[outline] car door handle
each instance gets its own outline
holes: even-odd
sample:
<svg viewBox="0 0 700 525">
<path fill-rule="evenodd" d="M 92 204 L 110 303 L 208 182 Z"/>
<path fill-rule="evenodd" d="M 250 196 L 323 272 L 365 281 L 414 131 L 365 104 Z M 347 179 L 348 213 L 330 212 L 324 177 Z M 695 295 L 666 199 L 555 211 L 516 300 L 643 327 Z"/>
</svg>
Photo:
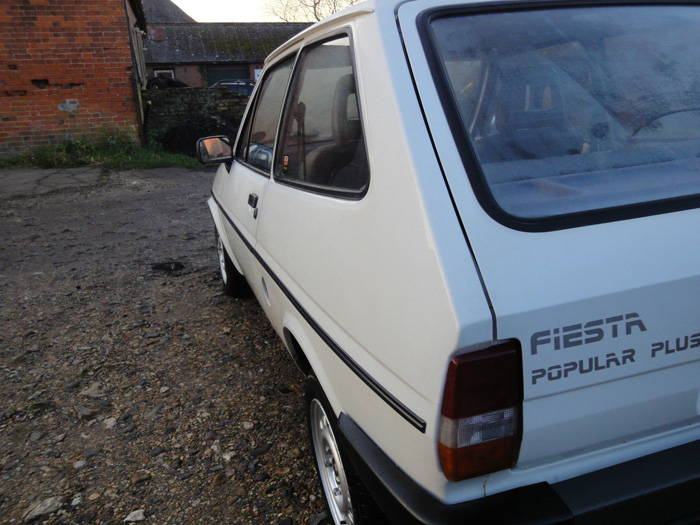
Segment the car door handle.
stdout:
<svg viewBox="0 0 700 525">
<path fill-rule="evenodd" d="M 257 209 L 258 201 L 258 197 L 256 194 L 252 193 L 248 195 L 248 204 L 251 209 L 252 207 L 253 213 L 253 218 L 257 220 L 258 212 L 258 207 Z"/>
<path fill-rule="evenodd" d="M 256 194 L 252 193 L 248 195 L 248 205 L 252 208 L 257 208 L 258 201 L 258 197 Z"/>
</svg>

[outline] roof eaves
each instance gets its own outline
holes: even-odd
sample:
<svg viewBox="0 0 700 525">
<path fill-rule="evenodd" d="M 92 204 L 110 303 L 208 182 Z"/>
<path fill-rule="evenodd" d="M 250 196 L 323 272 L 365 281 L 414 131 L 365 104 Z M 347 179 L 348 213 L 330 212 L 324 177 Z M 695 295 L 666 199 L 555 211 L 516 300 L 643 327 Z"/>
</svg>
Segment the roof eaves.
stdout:
<svg viewBox="0 0 700 525">
<path fill-rule="evenodd" d="M 138 26 L 142 31 L 146 31 L 147 25 L 144 8 L 143 5 L 142 0 L 128 0 L 131 7 L 136 17 L 136 21 Z"/>
</svg>

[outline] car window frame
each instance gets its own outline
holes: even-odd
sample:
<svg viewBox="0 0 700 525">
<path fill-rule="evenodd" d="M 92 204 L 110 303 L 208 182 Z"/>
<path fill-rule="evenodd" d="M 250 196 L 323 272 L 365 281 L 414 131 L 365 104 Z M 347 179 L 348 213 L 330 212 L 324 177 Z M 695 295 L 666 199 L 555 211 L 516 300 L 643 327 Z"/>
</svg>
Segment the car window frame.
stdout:
<svg viewBox="0 0 700 525">
<path fill-rule="evenodd" d="M 272 179 L 277 183 L 292 187 L 306 192 L 348 200 L 359 201 L 367 194 L 371 181 L 371 167 L 369 161 L 368 145 L 365 134 L 365 129 L 357 72 L 357 63 L 355 55 L 353 34 L 351 27 L 342 27 L 334 31 L 327 33 L 305 43 L 296 52 L 295 61 L 285 95 L 285 99 L 278 126 L 272 165 Z M 348 38 L 351 65 L 354 79 L 359 120 L 368 167 L 366 183 L 362 189 L 358 190 L 315 184 L 303 181 L 281 177 L 277 174 L 277 168 L 279 164 L 279 148 L 282 137 L 282 132 L 289 110 L 290 98 L 300 74 L 300 58 L 304 51 L 336 39 Z"/>
<path fill-rule="evenodd" d="M 446 120 L 471 187 L 482 208 L 495 221 L 511 229 L 526 232 L 540 233 L 614 222 L 700 208 L 700 194 L 697 194 L 589 210 L 553 216 L 529 218 L 513 215 L 504 210 L 496 200 L 491 191 L 459 113 L 459 109 L 449 84 L 449 76 L 442 63 L 437 43 L 432 34 L 431 23 L 437 18 L 508 12 L 609 6 L 646 5 L 653 2 L 636 1 L 622 1 L 610 3 L 603 0 L 571 0 L 544 3 L 539 1 L 493 5 L 488 4 L 466 5 L 430 8 L 420 13 L 416 18 L 416 27 L 438 97 Z M 691 2 L 680 0 L 668 3 L 671 5 L 691 5 L 700 7 Z"/>
<path fill-rule="evenodd" d="M 253 93 L 240 127 L 239 133 L 233 151 L 233 161 L 241 163 L 258 174 L 270 179 L 274 165 L 280 130 L 281 120 L 283 116 L 289 90 L 296 66 L 300 50 L 296 52 L 283 56 L 263 72 Z M 244 144 L 249 144 L 252 131 L 252 127 L 259 105 L 265 83 L 273 72 L 288 61 L 291 61 L 291 70 L 289 78 L 287 81 L 282 99 L 282 106 L 275 129 L 275 137 L 273 143 L 272 161 L 269 169 L 266 171 L 248 162 L 247 156 L 245 160 L 239 153 Z"/>
</svg>

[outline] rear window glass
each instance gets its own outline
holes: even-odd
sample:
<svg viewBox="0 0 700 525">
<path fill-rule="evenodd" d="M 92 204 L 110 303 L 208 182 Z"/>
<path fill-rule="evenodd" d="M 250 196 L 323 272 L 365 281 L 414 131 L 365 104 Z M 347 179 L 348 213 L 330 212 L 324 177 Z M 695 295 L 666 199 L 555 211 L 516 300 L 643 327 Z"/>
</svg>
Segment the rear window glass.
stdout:
<svg viewBox="0 0 700 525">
<path fill-rule="evenodd" d="M 513 218 L 537 220 L 595 214 L 602 210 L 638 208 L 663 201 L 667 205 L 683 200 L 688 208 L 700 191 L 700 11 L 692 6 L 608 6 L 495 12 L 476 14 L 433 14 L 429 20 L 430 38 L 449 95 L 442 97 L 450 114 L 458 116 L 457 132 L 468 138 L 462 146 L 473 151 L 480 169 L 471 169 L 473 182 L 486 197 L 482 202 Z"/>
<path fill-rule="evenodd" d="M 341 36 L 309 47 L 303 50 L 299 59 L 283 119 L 282 136 L 275 174 L 281 181 L 303 186 L 310 191 L 328 192 L 350 198 L 359 198 L 368 185 L 369 169 L 360 119 L 355 77 L 351 54 L 350 40 L 349 36 Z"/>
</svg>

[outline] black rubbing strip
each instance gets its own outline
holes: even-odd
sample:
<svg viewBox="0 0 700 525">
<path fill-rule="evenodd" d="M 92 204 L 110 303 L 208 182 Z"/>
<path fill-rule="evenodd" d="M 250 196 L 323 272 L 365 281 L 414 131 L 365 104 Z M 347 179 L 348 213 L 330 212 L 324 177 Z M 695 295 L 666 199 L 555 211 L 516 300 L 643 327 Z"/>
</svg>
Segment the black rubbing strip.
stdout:
<svg viewBox="0 0 700 525">
<path fill-rule="evenodd" d="M 217 205 L 231 226 L 254 256 L 296 309 L 318 335 L 342 362 L 346 364 L 370 389 L 413 426 L 423 433 L 426 429 L 426 423 L 371 376 L 346 352 L 335 342 L 311 316 L 296 299 L 255 249 L 246 239 L 242 233 L 220 204 L 217 198 L 212 191 L 212 196 Z"/>
</svg>

